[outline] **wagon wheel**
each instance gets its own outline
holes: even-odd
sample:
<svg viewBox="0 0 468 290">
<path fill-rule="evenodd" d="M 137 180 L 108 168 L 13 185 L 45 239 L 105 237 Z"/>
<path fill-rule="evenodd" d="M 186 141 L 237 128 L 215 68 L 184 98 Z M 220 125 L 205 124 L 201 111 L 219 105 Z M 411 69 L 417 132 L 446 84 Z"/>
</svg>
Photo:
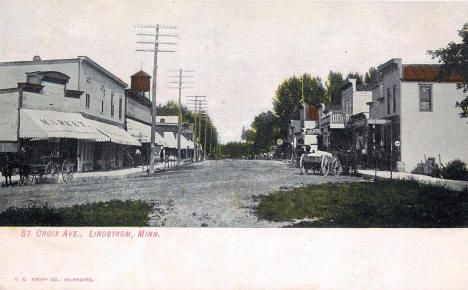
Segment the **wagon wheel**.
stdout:
<svg viewBox="0 0 468 290">
<path fill-rule="evenodd" d="M 55 162 L 51 161 L 47 163 L 45 170 L 45 176 L 44 176 L 46 181 L 51 183 L 55 183 L 58 181 L 59 175 L 59 168 L 57 164 Z"/>
<path fill-rule="evenodd" d="M 20 184 L 23 185 L 27 185 L 29 182 L 29 176 L 27 174 L 23 174 L 20 179 Z"/>
<path fill-rule="evenodd" d="M 321 172 L 323 176 L 327 176 L 329 172 L 329 158 L 325 156 L 323 156 L 321 163 Z"/>
<path fill-rule="evenodd" d="M 305 166 L 305 160 L 306 154 L 302 154 L 299 162 L 299 167 L 301 175 L 303 175 L 305 171 L 305 175 L 306 174 L 308 173 L 308 169 Z"/>
<path fill-rule="evenodd" d="M 65 183 L 67 183 L 71 182 L 73 178 L 74 164 L 68 159 L 67 159 L 63 162 L 61 170 L 62 174 L 62 178 Z"/>
<path fill-rule="evenodd" d="M 330 171 L 332 175 L 337 176 L 341 174 L 343 169 L 342 168 L 340 161 L 336 158 L 333 158 L 333 159 L 330 164 Z"/>
</svg>

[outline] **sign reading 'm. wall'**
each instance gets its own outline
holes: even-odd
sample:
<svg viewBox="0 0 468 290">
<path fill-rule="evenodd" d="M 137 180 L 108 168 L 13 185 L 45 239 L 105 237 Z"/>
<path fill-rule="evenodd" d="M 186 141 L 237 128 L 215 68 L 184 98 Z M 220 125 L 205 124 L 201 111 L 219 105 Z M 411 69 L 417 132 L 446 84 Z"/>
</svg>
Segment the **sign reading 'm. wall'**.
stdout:
<svg viewBox="0 0 468 290">
<path fill-rule="evenodd" d="M 43 118 L 39 120 L 43 123 L 41 124 L 48 126 L 53 125 L 75 127 L 88 127 L 84 122 L 78 121 L 60 120 L 58 120 L 48 119 Z"/>
</svg>

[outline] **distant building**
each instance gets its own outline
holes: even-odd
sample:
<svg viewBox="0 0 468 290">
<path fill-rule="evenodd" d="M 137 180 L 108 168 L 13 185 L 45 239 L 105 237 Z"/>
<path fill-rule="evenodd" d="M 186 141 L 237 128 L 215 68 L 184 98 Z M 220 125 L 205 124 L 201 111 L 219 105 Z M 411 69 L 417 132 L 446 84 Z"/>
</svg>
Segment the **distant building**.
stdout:
<svg viewBox="0 0 468 290">
<path fill-rule="evenodd" d="M 127 108 L 125 113 L 126 117 L 126 124 L 128 132 L 137 140 L 143 144 L 142 153 L 144 160 L 149 162 L 151 135 L 151 102 L 149 98 L 150 82 L 151 76 L 141 70 L 135 74 L 131 76 L 131 81 L 132 87 L 126 90 Z M 155 142 L 159 150 L 164 150 L 166 155 L 177 155 L 177 142 L 176 138 L 178 130 L 178 116 L 156 116 Z M 193 132 L 188 124 L 182 125 L 181 144 L 183 157 L 187 157 L 193 147 L 193 142 L 189 141 Z"/>
<path fill-rule="evenodd" d="M 341 149 L 345 147 L 346 143 L 344 125 L 344 120 L 341 105 L 322 104 L 319 110 L 319 117 L 320 115 L 319 124 L 322 135 L 321 139 L 323 149 L 327 151 L 333 151 Z"/>
</svg>

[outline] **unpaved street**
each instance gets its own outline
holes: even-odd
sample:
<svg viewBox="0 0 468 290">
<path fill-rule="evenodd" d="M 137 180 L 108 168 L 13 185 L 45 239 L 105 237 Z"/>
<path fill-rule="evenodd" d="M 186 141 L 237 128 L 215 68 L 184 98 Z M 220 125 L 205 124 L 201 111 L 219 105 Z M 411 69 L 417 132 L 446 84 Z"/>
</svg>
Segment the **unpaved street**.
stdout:
<svg viewBox="0 0 468 290">
<path fill-rule="evenodd" d="M 11 206 L 24 207 L 47 203 L 52 206 L 62 206 L 115 199 L 125 200 L 130 199 L 156 200 L 161 203 L 152 216 L 150 224 L 156 226 L 198 227 L 202 226 L 215 227 L 276 227 L 290 224 L 258 220 L 253 209 L 258 203 L 258 199 L 253 196 L 267 195 L 275 191 L 286 188 L 328 182 L 348 182 L 358 179 L 350 176 L 328 177 L 312 175 L 300 175 L 298 169 L 289 167 L 286 163 L 279 161 L 255 160 L 220 160 L 202 162 L 174 171 L 161 172 L 152 177 L 139 177 L 114 180 L 71 184 L 54 184 L 34 185 L 5 188 L 0 188 L 0 212 Z"/>
</svg>

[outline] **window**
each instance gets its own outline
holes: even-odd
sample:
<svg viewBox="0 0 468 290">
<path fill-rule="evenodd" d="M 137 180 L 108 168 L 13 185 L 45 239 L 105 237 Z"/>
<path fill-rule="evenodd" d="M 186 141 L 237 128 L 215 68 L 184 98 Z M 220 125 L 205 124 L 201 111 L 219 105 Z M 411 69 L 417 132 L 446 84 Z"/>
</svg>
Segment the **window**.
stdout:
<svg viewBox="0 0 468 290">
<path fill-rule="evenodd" d="M 119 119 L 122 119 L 122 105 L 123 101 L 122 100 L 124 99 L 120 98 L 119 99 Z"/>
<path fill-rule="evenodd" d="M 85 107 L 88 108 L 90 107 L 90 94 L 91 86 L 91 82 L 90 80 L 86 80 L 86 88 L 85 103 Z"/>
<path fill-rule="evenodd" d="M 114 92 L 111 92 L 111 115 L 113 118 L 114 114 Z"/>
<path fill-rule="evenodd" d="M 396 86 L 393 86 L 393 100 L 392 98 L 393 102 L 393 113 L 396 113 L 396 106 L 397 108 L 396 103 Z"/>
<path fill-rule="evenodd" d="M 387 114 L 390 114 L 391 112 L 391 93 L 390 88 L 387 88 Z"/>
<path fill-rule="evenodd" d="M 160 121 L 160 123 L 165 123 L 165 119 L 163 118 L 161 118 Z"/>
<path fill-rule="evenodd" d="M 103 114 L 104 110 L 104 102 L 105 94 L 105 90 L 102 86 L 101 89 L 101 112 L 99 113 Z"/>
<path fill-rule="evenodd" d="M 432 111 L 432 87 L 427 85 L 425 85 L 419 87 L 419 95 L 420 111 Z"/>
</svg>

